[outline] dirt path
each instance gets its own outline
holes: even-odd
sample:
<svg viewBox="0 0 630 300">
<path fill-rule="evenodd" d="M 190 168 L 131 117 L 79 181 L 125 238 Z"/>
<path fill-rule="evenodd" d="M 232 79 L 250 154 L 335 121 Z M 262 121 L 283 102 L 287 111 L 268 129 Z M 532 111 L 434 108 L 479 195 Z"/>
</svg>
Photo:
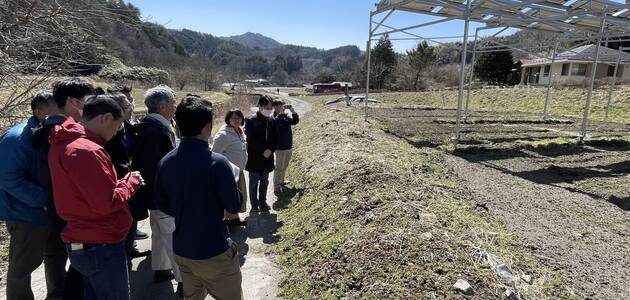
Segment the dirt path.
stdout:
<svg viewBox="0 0 630 300">
<path fill-rule="evenodd" d="M 547 265 L 566 274 L 575 290 L 586 298 L 605 299 L 627 299 L 630 294 L 630 215 L 627 205 L 629 192 L 625 187 L 630 177 L 626 163 L 630 156 L 624 151 L 604 151 L 593 148 L 586 148 L 585 153 L 560 153 L 544 156 L 523 151 L 516 155 L 510 155 L 504 152 L 486 153 L 472 153 L 459 156 L 447 156 L 446 164 L 460 177 L 481 211 L 486 210 L 504 221 L 508 228 L 517 235 L 524 244 Z"/>
<path fill-rule="evenodd" d="M 280 268 L 274 263 L 275 258 L 272 253 L 273 244 L 276 240 L 275 233 L 281 224 L 277 219 L 276 213 L 273 207 L 277 198 L 273 194 L 273 172 L 270 176 L 270 188 L 267 196 L 268 202 L 273 209 L 268 213 L 249 215 L 250 206 L 248 202 L 248 212 L 242 215 L 248 222 L 247 227 L 235 229 L 232 233 L 232 238 L 238 243 L 241 260 L 241 269 L 243 276 L 242 285 L 245 299 L 249 300 L 268 299 L 277 299 L 277 289 L 281 272 Z M 175 281 L 158 284 L 152 282 L 153 274 L 149 258 L 138 258 L 133 260 L 133 266 L 130 275 L 130 281 L 133 300 L 165 300 L 178 299 L 174 294 L 176 286 Z M 32 275 L 32 285 L 35 299 L 44 299 L 46 294 L 46 286 L 44 276 L 44 269 L 42 264 Z M 293 104 L 297 111 L 301 116 L 310 110 L 310 105 L 302 100 L 285 96 L 285 100 Z M 151 249 L 151 243 L 150 239 L 137 241 L 138 249 Z M 151 230 L 148 220 L 139 223 L 139 229 L 150 234 Z M 6 281 L 3 277 L 0 286 L 0 298 L 6 298 Z"/>
</svg>

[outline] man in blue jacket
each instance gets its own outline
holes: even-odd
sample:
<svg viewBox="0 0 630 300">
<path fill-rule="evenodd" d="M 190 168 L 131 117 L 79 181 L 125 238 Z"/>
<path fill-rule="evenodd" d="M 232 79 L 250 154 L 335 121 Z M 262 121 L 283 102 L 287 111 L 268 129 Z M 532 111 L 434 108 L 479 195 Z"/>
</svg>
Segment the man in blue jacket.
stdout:
<svg viewBox="0 0 630 300">
<path fill-rule="evenodd" d="M 210 150 L 208 140 L 212 133 L 213 110 L 210 103 L 197 97 L 188 96 L 178 106 L 176 112 L 176 120 L 183 138 L 179 147 L 171 151 L 160 161 L 154 183 L 156 204 L 161 211 L 173 217 L 175 221 L 175 229 L 172 243 L 176 261 L 179 266 L 183 280 L 183 295 L 185 299 L 203 300 L 209 292 L 215 299 L 234 300 L 242 299 L 240 263 L 236 244 L 229 237 L 229 232 L 224 219 L 224 211 L 237 214 L 240 209 L 242 201 L 237 188 L 235 175 L 227 158 Z"/>
<path fill-rule="evenodd" d="M 38 127 L 49 113 L 54 104 L 52 94 L 48 92 L 39 92 L 34 97 L 31 102 L 33 116 L 26 121 L 8 130 L 0 140 L 0 208 L 0 219 L 6 222 L 7 229 L 10 235 L 9 254 L 9 265 L 7 277 L 7 299 L 35 299 L 31 287 L 31 274 L 44 261 L 46 269 L 46 277 L 48 297 L 62 296 L 64 288 L 65 266 L 66 259 L 65 248 L 53 226 L 47 211 L 52 208 L 49 204 L 44 189 L 38 185 L 36 180 L 37 162 L 35 152 L 29 141 L 31 130 Z"/>
</svg>

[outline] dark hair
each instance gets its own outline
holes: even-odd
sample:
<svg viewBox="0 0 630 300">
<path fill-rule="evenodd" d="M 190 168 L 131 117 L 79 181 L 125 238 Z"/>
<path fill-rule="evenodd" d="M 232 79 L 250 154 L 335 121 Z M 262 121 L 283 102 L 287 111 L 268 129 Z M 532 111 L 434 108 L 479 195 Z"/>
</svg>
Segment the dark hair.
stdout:
<svg viewBox="0 0 630 300">
<path fill-rule="evenodd" d="M 272 106 L 278 106 L 283 105 L 286 103 L 280 100 L 275 100 L 272 102 Z"/>
<path fill-rule="evenodd" d="M 107 92 L 111 94 L 116 93 L 121 93 L 125 94 L 127 93 L 131 93 L 132 89 L 130 86 L 123 84 L 115 83 L 117 84 L 114 84 L 107 89 Z"/>
<path fill-rule="evenodd" d="M 105 92 L 102 87 L 96 87 L 95 90 L 96 95 L 104 95 L 105 93 Z"/>
<path fill-rule="evenodd" d="M 238 109 L 232 109 L 228 111 L 225 116 L 225 121 L 226 125 L 228 125 L 230 124 L 230 120 L 234 114 L 240 117 L 241 119 L 241 126 L 244 125 L 244 121 L 245 122 L 243 113 Z"/>
<path fill-rule="evenodd" d="M 112 96 L 108 95 L 97 95 L 93 96 L 90 96 L 86 101 L 83 108 L 83 112 L 82 119 L 89 121 L 100 115 L 103 115 L 107 113 L 111 113 L 115 120 L 119 120 L 123 115 L 123 110 L 121 106 Z"/>
<path fill-rule="evenodd" d="M 34 114 L 35 109 L 42 108 L 49 105 L 49 104 L 53 103 L 53 94 L 49 92 L 45 91 L 38 91 L 34 96 L 31 101 L 30 106 L 33 113 Z"/>
<path fill-rule="evenodd" d="M 59 108 L 64 108 L 68 97 L 71 97 L 79 99 L 87 95 L 95 95 L 95 90 L 92 84 L 82 79 L 78 78 L 69 78 L 64 80 L 58 81 L 53 85 L 53 92 L 54 100 Z"/>
<path fill-rule="evenodd" d="M 270 97 L 266 96 L 261 96 L 258 101 L 258 106 L 265 106 L 271 103 L 272 99 Z"/>
<path fill-rule="evenodd" d="M 186 96 L 176 108 L 175 118 L 181 133 L 183 137 L 192 137 L 200 134 L 203 128 L 213 121 L 213 109 L 210 102 L 201 98 L 192 96 Z"/>
</svg>

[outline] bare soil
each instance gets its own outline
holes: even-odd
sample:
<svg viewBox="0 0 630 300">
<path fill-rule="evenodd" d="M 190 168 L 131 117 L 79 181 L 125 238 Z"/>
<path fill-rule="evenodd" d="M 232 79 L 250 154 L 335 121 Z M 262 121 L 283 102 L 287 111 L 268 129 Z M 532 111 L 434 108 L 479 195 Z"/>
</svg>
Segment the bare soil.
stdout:
<svg viewBox="0 0 630 300">
<path fill-rule="evenodd" d="M 500 219 L 543 264 L 566 275 L 573 289 L 587 299 L 624 299 L 630 295 L 630 155 L 630 144 L 627 140 L 629 125 L 623 124 L 594 122 L 590 131 L 593 135 L 619 136 L 611 140 L 588 140 L 581 146 L 573 141 L 581 123 L 574 119 L 553 120 L 548 122 L 537 121 L 531 116 L 515 114 L 504 118 L 490 112 L 474 114 L 464 126 L 463 149 L 446 156 L 444 163 L 463 184 L 479 211 Z M 384 109 L 371 110 L 377 119 L 383 123 L 386 131 L 419 147 L 434 147 L 445 145 L 453 132 L 452 111 L 425 109 Z"/>
</svg>

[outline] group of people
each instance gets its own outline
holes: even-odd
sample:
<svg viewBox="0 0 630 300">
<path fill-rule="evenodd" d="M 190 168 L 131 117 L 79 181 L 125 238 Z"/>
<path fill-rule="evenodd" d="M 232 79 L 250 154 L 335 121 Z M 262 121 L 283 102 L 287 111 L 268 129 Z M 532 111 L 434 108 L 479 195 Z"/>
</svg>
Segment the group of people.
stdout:
<svg viewBox="0 0 630 300">
<path fill-rule="evenodd" d="M 31 287 L 31 273 L 44 262 L 48 298 L 79 299 L 130 299 L 129 273 L 132 258 L 150 256 L 155 282 L 177 281 L 176 294 L 189 299 L 204 299 L 208 293 L 217 299 L 242 299 L 240 263 L 237 246 L 230 238 L 229 226 L 245 226 L 238 213 L 245 212 L 248 193 L 252 213 L 268 211 L 267 192 L 270 172 L 274 171 L 274 193 L 286 191 L 285 173 L 291 156 L 293 126 L 299 122 L 299 116 L 291 106 L 265 96 L 259 98 L 257 112 L 247 119 L 239 109 L 229 110 L 225 116 L 224 124 L 212 138 L 214 113 L 211 101 L 190 93 L 177 104 L 175 92 L 167 86 L 160 85 L 146 91 L 143 99 L 149 113 L 137 122 L 134 117 L 134 99 L 129 86 L 116 84 L 105 91 L 80 78 L 69 78 L 55 83 L 52 92 L 38 92 L 31 100 L 32 117 L 5 132 L 0 140 L 0 219 L 5 221 L 10 236 L 6 299 L 35 299 Z M 148 218 L 151 229 L 151 250 L 141 251 L 136 248 L 136 240 L 149 238 L 148 234 L 138 230 L 138 222 Z M 249 174 L 249 191 L 246 183 L 244 170 Z M 71 266 L 66 270 L 68 258 Z"/>
</svg>

